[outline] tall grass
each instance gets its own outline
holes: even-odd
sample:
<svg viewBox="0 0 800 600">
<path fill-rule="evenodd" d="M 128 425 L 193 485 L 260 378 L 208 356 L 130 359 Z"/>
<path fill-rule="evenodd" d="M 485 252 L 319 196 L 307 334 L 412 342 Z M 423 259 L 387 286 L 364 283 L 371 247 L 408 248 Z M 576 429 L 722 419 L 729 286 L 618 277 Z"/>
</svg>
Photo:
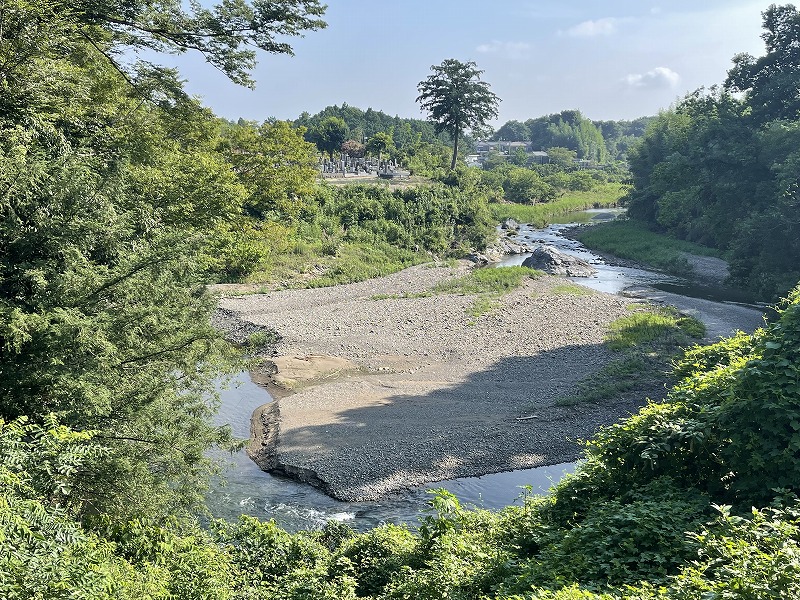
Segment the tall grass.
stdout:
<svg viewBox="0 0 800 600">
<path fill-rule="evenodd" d="M 499 222 L 507 218 L 511 218 L 519 222 L 528 223 L 536 227 L 543 227 L 550 223 L 553 218 L 574 212 L 591 208 L 603 208 L 616 206 L 627 192 L 628 187 L 617 183 L 609 183 L 598 186 L 594 190 L 569 192 L 556 201 L 531 205 L 527 205 L 512 203 L 494 204 L 490 206 L 493 218 Z"/>
<path fill-rule="evenodd" d="M 675 274 L 690 274 L 692 270 L 683 253 L 687 253 L 708 256 L 720 256 L 720 251 L 690 242 L 676 239 L 650 231 L 641 223 L 631 220 L 624 220 L 598 224 L 575 232 L 572 235 L 590 249 L 608 253 L 618 257 L 634 260 Z"/>
<path fill-rule="evenodd" d="M 670 307 L 655 307 L 644 305 L 632 305 L 634 312 L 611 323 L 605 336 L 604 343 L 616 356 L 596 373 L 578 384 L 572 394 L 558 399 L 557 404 L 570 405 L 586 402 L 598 403 L 620 396 L 635 389 L 640 389 L 672 383 L 671 374 L 672 362 L 684 349 L 700 340 L 705 334 L 705 326 L 695 318 L 681 314 Z"/>
<path fill-rule="evenodd" d="M 470 295 L 475 294 L 502 294 L 519 287 L 524 279 L 539 277 L 544 273 L 527 267 L 515 266 L 502 268 L 487 268 L 474 270 L 462 277 L 440 283 L 432 290 L 437 293 Z"/>
<path fill-rule="evenodd" d="M 543 275 L 543 272 L 526 267 L 514 266 L 515 267 L 477 269 L 460 278 L 440 283 L 432 289 L 432 293 L 473 295 L 477 296 L 472 306 L 467 311 L 468 315 L 472 317 L 473 321 L 482 315 L 491 312 L 499 303 L 499 299 L 506 293 L 520 286 L 524 280 L 531 278 L 535 279 Z"/>
</svg>

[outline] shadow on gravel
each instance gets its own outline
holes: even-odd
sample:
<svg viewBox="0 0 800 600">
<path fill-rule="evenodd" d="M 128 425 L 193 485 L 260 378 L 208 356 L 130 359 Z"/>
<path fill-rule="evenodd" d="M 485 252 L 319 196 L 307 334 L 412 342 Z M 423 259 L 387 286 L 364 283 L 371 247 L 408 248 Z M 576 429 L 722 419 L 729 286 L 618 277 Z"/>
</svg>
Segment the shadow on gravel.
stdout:
<svg viewBox="0 0 800 600">
<path fill-rule="evenodd" d="M 293 419 L 293 425 L 280 433 L 277 471 L 311 482 L 333 496 L 343 500 L 366 500 L 427 482 L 520 469 L 575 460 L 581 452 L 580 440 L 590 438 L 600 426 L 609 425 L 636 412 L 647 399 L 636 391 L 602 404 L 555 405 L 556 398 L 568 394 L 576 383 L 600 369 L 612 356 L 601 344 L 568 346 L 534 355 L 505 358 L 465 379 L 448 384 L 446 379 L 435 379 L 438 373 L 375 375 L 323 385 L 303 392 L 304 400 L 318 402 L 317 424 L 304 426 Z M 363 401 L 363 407 L 336 410 L 339 399 Z M 292 403 L 291 396 L 280 403 Z"/>
</svg>

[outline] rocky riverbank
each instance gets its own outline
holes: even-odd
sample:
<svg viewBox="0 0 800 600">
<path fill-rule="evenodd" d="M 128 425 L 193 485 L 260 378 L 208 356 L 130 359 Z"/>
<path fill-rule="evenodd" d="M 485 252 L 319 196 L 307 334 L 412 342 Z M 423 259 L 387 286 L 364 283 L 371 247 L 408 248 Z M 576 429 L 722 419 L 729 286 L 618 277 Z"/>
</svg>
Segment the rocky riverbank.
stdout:
<svg viewBox="0 0 800 600">
<path fill-rule="evenodd" d="M 580 380 L 599 370 L 611 357 L 601 342 L 608 323 L 628 313 L 631 299 L 599 293 L 573 294 L 559 277 L 543 276 L 502 297 L 490 312 L 476 318 L 469 314 L 476 298 L 468 295 L 426 295 L 437 283 L 464 275 L 471 265 L 465 261 L 455 265 L 420 265 L 380 279 L 329 288 L 275 291 L 267 294 L 222 298 L 219 306 L 230 321 L 279 332 L 271 376 L 273 383 L 283 381 L 285 394 L 271 410 L 264 412 L 262 444 L 253 457 L 265 468 L 308 481 L 341 500 L 368 500 L 427 482 L 570 461 L 579 456 L 581 439 L 637 410 L 644 398 L 635 393 L 602 405 L 559 406 L 556 402 Z"/>
</svg>

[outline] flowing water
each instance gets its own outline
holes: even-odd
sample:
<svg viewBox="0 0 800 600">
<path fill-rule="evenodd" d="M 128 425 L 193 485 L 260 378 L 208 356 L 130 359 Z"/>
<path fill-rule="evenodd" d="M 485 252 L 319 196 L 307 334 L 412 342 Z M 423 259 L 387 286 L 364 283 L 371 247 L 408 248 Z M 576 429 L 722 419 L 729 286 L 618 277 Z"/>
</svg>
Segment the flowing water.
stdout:
<svg viewBox="0 0 800 600">
<path fill-rule="evenodd" d="M 751 296 L 739 290 L 718 285 L 703 285 L 685 278 L 647 270 L 607 264 L 602 258 L 585 248 L 580 242 L 566 238 L 562 235 L 565 230 L 580 224 L 613 220 L 624 213 L 625 209 L 592 209 L 566 215 L 555 219 L 551 225 L 541 229 L 522 224 L 515 238 L 519 241 L 531 244 L 546 244 L 552 246 L 565 253 L 581 259 L 591 264 L 598 272 L 595 276 L 587 278 L 570 278 L 575 282 L 596 290 L 612 294 L 618 294 L 634 289 L 639 290 L 645 287 L 677 295 L 730 304 L 739 304 L 756 308 L 762 308 L 756 304 Z M 507 266 L 520 265 L 530 254 L 521 254 L 506 258 L 495 266 Z"/>
<path fill-rule="evenodd" d="M 404 523 L 415 525 L 427 506 L 432 489 L 443 488 L 455 494 L 464 506 L 497 509 L 519 502 L 528 485 L 534 494 L 545 494 L 550 486 L 565 474 L 574 470 L 573 463 L 440 482 L 377 502 L 348 503 L 335 500 L 309 485 L 265 473 L 242 452 L 221 457 L 227 465 L 224 472 L 226 484 L 216 481 L 207 499 L 209 507 L 215 517 L 233 520 L 243 513 L 264 520 L 272 519 L 289 531 L 320 527 L 330 520 L 344 521 L 361 531 L 384 523 Z M 234 437 L 249 438 L 250 417 L 255 409 L 272 400 L 267 391 L 251 381 L 248 373 L 240 373 L 228 388 L 221 390 L 221 404 L 216 424 L 230 424 Z"/>
<path fill-rule="evenodd" d="M 334 500 L 311 486 L 263 472 L 242 452 L 223 457 L 227 464 L 224 474 L 227 483 L 216 482 L 208 496 L 208 504 L 215 517 L 233 519 L 242 513 L 265 520 L 272 519 L 289 531 L 318 528 L 331 520 L 344 521 L 360 531 L 385 523 L 398 523 L 416 524 L 427 507 L 431 489 L 443 488 L 455 494 L 463 505 L 495 510 L 520 501 L 528 486 L 533 494 L 545 494 L 550 486 L 575 468 L 575 463 L 569 463 L 471 478 L 462 478 L 433 484 L 377 502 L 348 503 Z M 590 220 L 606 220 L 617 217 L 621 210 L 587 210 L 577 218 L 573 216 L 543 229 L 535 229 L 523 224 L 517 237 L 522 241 L 548 244 L 591 263 L 599 272 L 591 278 L 572 278 L 573 282 L 616 295 L 632 288 L 663 289 L 671 294 L 671 300 L 688 296 L 698 297 L 696 289 L 686 280 L 645 270 L 609 265 L 586 249 L 578 242 L 566 239 L 560 233 L 569 225 Z M 240 373 L 231 386 L 221 390 L 221 405 L 217 418 L 217 424 L 230 424 L 236 437 L 248 439 L 250 432 L 250 418 L 255 409 L 272 400 L 265 389 L 253 383 L 247 373 Z M 716 301 L 700 300 L 714 309 L 726 313 L 731 310 L 729 305 Z M 521 264 L 528 255 L 508 257 L 500 266 Z M 758 311 L 751 311 L 753 320 L 758 316 Z M 725 293 L 715 289 L 717 295 Z"/>
</svg>

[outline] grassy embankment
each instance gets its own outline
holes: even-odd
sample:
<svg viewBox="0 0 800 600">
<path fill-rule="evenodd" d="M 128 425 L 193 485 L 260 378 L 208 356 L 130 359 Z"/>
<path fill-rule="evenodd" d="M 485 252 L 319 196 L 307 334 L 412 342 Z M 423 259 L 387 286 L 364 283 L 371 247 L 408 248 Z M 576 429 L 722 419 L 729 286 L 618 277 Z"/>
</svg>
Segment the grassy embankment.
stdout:
<svg viewBox="0 0 800 600">
<path fill-rule="evenodd" d="M 686 253 L 704 256 L 720 256 L 720 252 L 712 248 L 674 238 L 651 231 L 642 224 L 631 220 L 625 220 L 598 224 L 572 232 L 572 237 L 582 242 L 587 248 L 644 264 L 656 269 L 679 275 L 691 274 L 692 270 L 684 254 Z"/>
<path fill-rule="evenodd" d="M 579 383 L 573 393 L 558 399 L 558 404 L 571 405 L 583 402 L 599 402 L 625 394 L 634 390 L 645 393 L 660 392 L 676 382 L 671 373 L 673 362 L 680 358 L 686 348 L 695 344 L 705 335 L 705 326 L 695 318 L 680 314 L 673 307 L 658 307 L 642 304 L 635 304 L 630 306 L 632 313 L 613 322 L 605 335 L 604 343 L 614 354 L 614 358 L 596 373 Z"/>
<path fill-rule="evenodd" d="M 347 208 L 347 214 L 340 208 L 343 203 L 334 196 L 313 221 L 300 223 L 293 228 L 275 227 L 271 232 L 269 259 L 245 279 L 257 291 L 265 291 L 279 287 L 320 287 L 360 281 L 393 273 L 413 265 L 431 261 L 432 254 L 421 249 L 434 237 L 446 235 L 447 226 L 431 225 L 427 233 L 424 226 L 406 227 L 398 233 L 397 220 L 392 221 L 387 212 L 392 200 L 387 200 L 387 194 L 396 190 L 409 190 L 414 188 L 407 181 L 403 187 L 381 184 L 375 187 L 385 191 L 358 199 L 366 208 Z M 591 191 L 569 193 L 554 202 L 536 205 L 490 204 L 488 219 L 494 223 L 508 217 L 519 221 L 543 226 L 555 217 L 588 208 L 615 206 L 624 193 L 624 187 L 618 184 L 605 184 Z M 362 186 L 363 182 L 355 179 L 351 182 L 337 181 L 339 189 Z M 419 179 L 415 182 L 417 187 L 427 186 L 433 182 Z M 439 214 L 446 215 L 448 207 L 438 206 Z M 341 226 L 348 219 L 357 221 L 348 227 Z M 437 242 L 442 248 L 451 241 L 443 239 Z M 440 258 L 447 254 L 435 251 Z M 413 237 L 415 244 L 407 243 Z"/>
<path fill-rule="evenodd" d="M 490 207 L 494 218 L 499 222 L 507 218 L 511 218 L 521 223 L 528 223 L 536 227 L 543 227 L 547 225 L 555 218 L 566 214 L 591 208 L 606 208 L 616 206 L 627 191 L 626 186 L 615 183 L 607 183 L 589 191 L 580 191 L 568 192 L 556 201 L 531 205 L 527 205 L 512 203 L 492 204 Z"/>
</svg>

